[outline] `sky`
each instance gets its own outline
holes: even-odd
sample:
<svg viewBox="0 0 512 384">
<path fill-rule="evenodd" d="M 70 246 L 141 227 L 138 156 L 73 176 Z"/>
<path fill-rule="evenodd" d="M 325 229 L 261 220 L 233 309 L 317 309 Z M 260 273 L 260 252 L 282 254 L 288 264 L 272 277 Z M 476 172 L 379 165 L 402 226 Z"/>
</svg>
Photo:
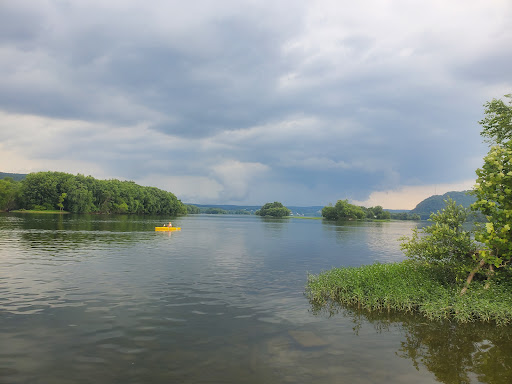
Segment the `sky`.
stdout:
<svg viewBox="0 0 512 384">
<path fill-rule="evenodd" d="M 408 210 L 430 195 L 471 188 L 488 149 L 480 134 L 485 102 L 512 92 L 512 2 L 508 0 L 363 0 L 359 1 L 243 0 L 140 1 L 130 0 L 0 0 L 0 172 L 28 173 L 47 170 L 126 180 L 171 191 L 184 203 L 254 205 L 280 200 L 284 205 L 326 205 L 344 198 L 355 204 Z"/>
</svg>

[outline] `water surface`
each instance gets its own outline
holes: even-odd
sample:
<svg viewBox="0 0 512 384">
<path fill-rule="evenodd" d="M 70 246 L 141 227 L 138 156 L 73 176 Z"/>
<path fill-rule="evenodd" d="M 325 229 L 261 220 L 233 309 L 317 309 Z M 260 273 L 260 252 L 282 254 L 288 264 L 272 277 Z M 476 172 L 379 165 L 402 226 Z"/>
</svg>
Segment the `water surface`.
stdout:
<svg viewBox="0 0 512 384">
<path fill-rule="evenodd" d="M 252 216 L 191 216 L 173 219 L 173 224 L 182 227 L 182 232 L 153 232 L 169 218 L 128 216 L 1 214 L 0 219 L 0 382 L 5 383 L 321 383 L 463 383 L 510 383 L 512 366 L 511 332 L 509 327 L 496 328 L 491 325 L 456 326 L 448 323 L 430 323 L 414 317 L 395 314 L 363 314 L 342 310 L 338 313 L 313 313 L 303 293 L 308 273 L 317 273 L 335 266 L 399 261 L 403 259 L 397 239 L 409 234 L 415 223 L 407 222 L 333 224 L 315 220 L 267 220 Z"/>
</svg>

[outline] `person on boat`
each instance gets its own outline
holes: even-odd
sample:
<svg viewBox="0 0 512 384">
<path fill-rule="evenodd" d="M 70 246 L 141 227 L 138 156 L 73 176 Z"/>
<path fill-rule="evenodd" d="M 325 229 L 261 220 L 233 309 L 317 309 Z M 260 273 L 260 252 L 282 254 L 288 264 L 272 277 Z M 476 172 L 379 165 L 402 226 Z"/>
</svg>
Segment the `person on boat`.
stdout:
<svg viewBox="0 0 512 384">
<path fill-rule="evenodd" d="M 167 227 L 172 227 L 172 223 L 170 221 L 167 226 L 166 224 Z"/>
</svg>

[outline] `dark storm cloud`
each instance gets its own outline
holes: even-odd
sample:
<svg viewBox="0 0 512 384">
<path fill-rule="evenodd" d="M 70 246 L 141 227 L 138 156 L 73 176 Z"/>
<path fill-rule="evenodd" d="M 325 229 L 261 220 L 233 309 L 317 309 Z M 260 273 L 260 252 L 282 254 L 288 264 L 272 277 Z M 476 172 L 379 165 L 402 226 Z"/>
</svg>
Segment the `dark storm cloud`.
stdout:
<svg viewBox="0 0 512 384">
<path fill-rule="evenodd" d="M 118 177 L 154 184 L 172 190 L 185 200 L 258 203 L 279 199 L 292 204 L 323 204 L 337 198 L 366 199 L 372 192 L 406 186 L 452 183 L 474 178 L 475 161 L 486 152 L 478 134 L 483 102 L 510 92 L 510 53 L 504 48 L 510 36 L 511 6 L 506 2 L 489 4 L 482 0 L 468 2 L 419 2 L 414 6 L 398 2 L 332 2 L 200 1 L 192 3 L 160 1 L 147 4 L 136 1 L 78 1 L 12 2 L 0 4 L 0 110 L 4 115 L 4 127 L 20 124 L 18 130 L 3 128 L 4 151 L 28 169 L 66 164 L 59 170 L 102 173 L 98 177 Z M 59 151 L 49 144 L 59 140 Z"/>
</svg>

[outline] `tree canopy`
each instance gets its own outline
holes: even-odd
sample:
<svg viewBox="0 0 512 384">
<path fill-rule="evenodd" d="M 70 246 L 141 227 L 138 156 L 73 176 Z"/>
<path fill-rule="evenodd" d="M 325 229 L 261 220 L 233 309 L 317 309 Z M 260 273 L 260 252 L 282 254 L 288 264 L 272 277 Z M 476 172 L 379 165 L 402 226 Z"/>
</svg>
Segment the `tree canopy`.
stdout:
<svg viewBox="0 0 512 384">
<path fill-rule="evenodd" d="M 480 230 L 476 233 L 476 239 L 486 245 L 486 249 L 481 251 L 481 255 L 486 263 L 499 267 L 512 262 L 512 144 L 510 140 L 502 144 L 493 146 L 484 160 L 484 165 L 477 172 L 477 183 L 473 191 L 477 199 L 471 208 L 481 211 L 487 218 L 489 222 L 479 225 Z"/>
<path fill-rule="evenodd" d="M 327 206 L 322 209 L 322 216 L 329 220 L 348 220 L 363 219 L 367 217 L 365 210 L 361 207 L 356 206 L 352 204 L 348 203 L 348 200 L 338 200 L 334 206 L 330 205 Z"/>
<path fill-rule="evenodd" d="M 467 217 L 467 210 L 461 205 L 457 205 L 454 200 L 449 198 L 445 201 L 446 207 L 439 212 L 431 214 L 429 221 L 433 224 L 419 229 L 415 228 L 411 238 L 405 237 L 401 238 L 401 248 L 407 257 L 420 260 L 439 263 L 471 262 L 478 248 L 475 242 L 472 240 L 470 231 L 465 230 L 463 226 Z"/>
<path fill-rule="evenodd" d="M 289 216 L 291 212 L 288 208 L 285 207 L 282 203 L 278 202 L 275 202 L 271 203 L 267 203 L 260 208 L 260 209 L 255 212 L 255 214 L 261 216 L 282 217 Z"/>
<path fill-rule="evenodd" d="M 478 210 L 486 216 L 488 222 L 480 225 L 475 238 L 486 246 L 480 252 L 480 262 L 482 266 L 487 264 L 492 272 L 493 268 L 509 265 L 512 260 L 512 101 L 508 106 L 501 100 L 494 99 L 485 104 L 485 118 L 479 122 L 483 127 L 481 135 L 485 137 L 489 143 L 494 144 L 485 158 L 483 166 L 476 171 L 477 181 L 472 193 L 476 197 L 476 201 L 472 206 L 473 210 Z M 507 94 L 506 97 L 512 100 L 512 94 Z"/>
<path fill-rule="evenodd" d="M 11 210 L 16 208 L 16 200 L 19 194 L 20 183 L 16 181 L 9 177 L 4 178 L 0 180 L 0 210 Z"/>
<path fill-rule="evenodd" d="M 28 174 L 18 185 L 16 204 L 17 208 L 35 210 L 53 210 L 58 209 L 76 213 L 121 213 L 178 215 L 187 213 L 187 208 L 174 194 L 154 187 L 147 187 L 138 185 L 132 181 L 122 181 L 114 179 L 106 180 L 98 180 L 91 176 L 75 175 L 59 172 L 40 172 Z"/>
<path fill-rule="evenodd" d="M 500 145 L 510 141 L 512 138 L 512 93 L 504 96 L 509 99 L 508 107 L 502 99 L 494 99 L 484 104 L 485 108 L 485 118 L 478 122 L 483 126 L 481 134 L 486 142 L 492 145 L 496 144 Z"/>
</svg>

